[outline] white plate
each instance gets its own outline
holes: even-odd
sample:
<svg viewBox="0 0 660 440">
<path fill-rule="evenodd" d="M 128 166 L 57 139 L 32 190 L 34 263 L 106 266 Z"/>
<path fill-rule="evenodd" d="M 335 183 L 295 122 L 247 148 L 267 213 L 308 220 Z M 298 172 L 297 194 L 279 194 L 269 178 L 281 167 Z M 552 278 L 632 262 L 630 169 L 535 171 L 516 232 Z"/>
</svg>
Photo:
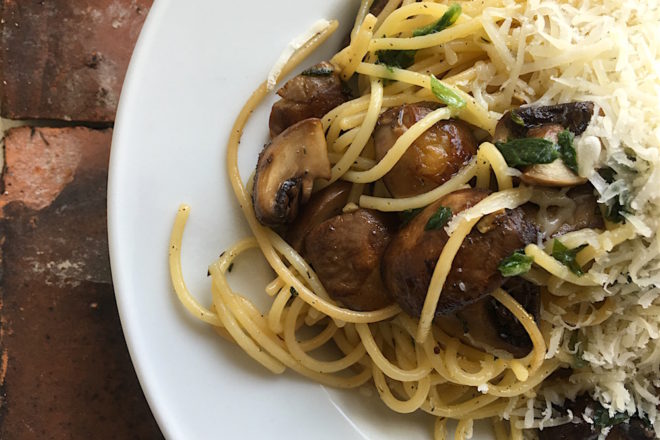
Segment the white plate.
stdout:
<svg viewBox="0 0 660 440">
<path fill-rule="evenodd" d="M 170 286 L 167 259 L 169 233 L 179 202 L 189 203 L 192 209 L 183 244 L 183 271 L 189 287 L 203 303 L 209 303 L 210 287 L 205 268 L 227 245 L 249 234 L 228 184 L 224 162 L 225 145 L 233 120 L 250 93 L 265 77 L 287 43 L 319 18 L 338 18 L 343 26 L 306 65 L 329 56 L 337 49 L 357 9 L 358 1 L 311 2 L 307 0 L 222 2 L 216 0 L 158 1 L 152 8 L 135 51 L 124 86 L 113 139 L 108 194 L 108 214 L 112 272 L 121 319 L 132 359 L 152 410 L 164 434 L 171 439 L 250 438 L 381 439 L 430 439 L 433 419 L 423 414 L 399 415 L 388 410 L 377 397 L 328 389 L 290 373 L 273 376 L 239 350 L 217 336 L 209 327 L 194 320 L 179 304 Z M 267 118 L 272 98 L 254 116 L 243 139 L 239 161 L 244 178 L 252 170 L 267 135 Z M 270 274 L 256 253 L 236 262 L 235 286 L 258 297 Z"/>
</svg>

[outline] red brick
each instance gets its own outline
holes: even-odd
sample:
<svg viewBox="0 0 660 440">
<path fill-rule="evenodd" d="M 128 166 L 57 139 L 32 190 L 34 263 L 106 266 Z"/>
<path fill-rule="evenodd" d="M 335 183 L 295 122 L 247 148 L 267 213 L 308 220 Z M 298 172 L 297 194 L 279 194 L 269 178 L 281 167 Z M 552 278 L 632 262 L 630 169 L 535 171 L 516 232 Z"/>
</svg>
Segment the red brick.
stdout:
<svg viewBox="0 0 660 440">
<path fill-rule="evenodd" d="M 109 269 L 106 226 L 106 179 L 111 130 L 93 130 L 85 128 L 63 128 L 55 129 L 22 127 L 10 131 L 7 137 L 6 182 L 7 192 L 1 196 L 0 232 L 2 255 L 0 334 L 2 353 L 0 360 L 3 400 L 0 404 L 0 438 L 4 440 L 43 439 L 156 439 L 163 438 L 145 402 L 129 357 L 118 318 Z"/>
<path fill-rule="evenodd" d="M 2 0 L 0 27 L 0 70 L 2 77 L 0 110 L 5 118 L 26 119 L 32 118 L 100 122 L 113 122 L 122 83 L 132 50 L 152 0 Z"/>
</svg>

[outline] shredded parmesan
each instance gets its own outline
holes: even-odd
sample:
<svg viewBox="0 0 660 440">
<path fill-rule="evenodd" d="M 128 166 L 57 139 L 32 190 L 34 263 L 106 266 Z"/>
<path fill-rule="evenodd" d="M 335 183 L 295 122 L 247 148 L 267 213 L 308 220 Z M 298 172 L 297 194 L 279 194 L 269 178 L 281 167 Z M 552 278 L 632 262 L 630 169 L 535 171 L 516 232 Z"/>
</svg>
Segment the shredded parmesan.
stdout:
<svg viewBox="0 0 660 440">
<path fill-rule="evenodd" d="M 505 411 L 504 417 L 520 417 L 520 427 L 547 427 L 567 422 L 565 415 L 548 413 L 547 401 L 558 405 L 586 390 L 613 414 L 617 412 L 636 413 L 650 420 L 660 434 L 660 419 L 657 408 L 660 385 L 660 249 L 660 55 L 660 5 L 658 0 L 544 1 L 485 0 L 461 3 L 468 15 L 487 5 L 481 17 L 485 36 L 479 43 L 489 57 L 474 64 L 472 81 L 455 84 L 494 114 L 502 114 L 514 104 L 547 105 L 575 101 L 593 101 L 595 106 L 594 116 L 586 131 L 575 139 L 579 174 L 587 178 L 597 191 L 600 202 L 610 207 L 625 207 L 623 228 L 608 227 L 609 231 L 600 235 L 576 233 L 570 238 L 572 247 L 584 244 L 590 245 L 579 258 L 581 262 L 590 264 L 588 274 L 578 280 L 595 286 L 576 287 L 556 276 L 548 280 L 548 290 L 554 295 L 567 298 L 566 306 L 551 302 L 542 309 L 541 318 L 554 324 L 549 339 L 547 356 L 570 360 L 577 355 L 570 341 L 575 335 L 580 341 L 581 358 L 589 365 L 556 388 L 542 387 L 537 397 L 528 401 L 526 412 L 517 414 Z M 534 192 L 530 200 L 539 205 L 546 235 L 539 239 L 538 256 L 544 258 L 542 251 L 555 228 L 574 213 L 575 205 L 559 191 Z M 609 316 L 596 326 L 582 320 L 590 310 L 576 311 L 577 324 L 561 318 L 570 308 L 570 299 L 579 296 L 587 305 L 608 299 Z M 480 203 L 452 220 L 446 229 L 451 232 L 457 224 L 476 214 L 486 214 L 502 207 Z M 594 170 L 607 167 L 613 170 L 614 180 L 607 179 Z M 572 280 L 573 273 L 556 273 Z M 547 262 L 554 266 L 554 260 L 548 255 Z"/>
</svg>

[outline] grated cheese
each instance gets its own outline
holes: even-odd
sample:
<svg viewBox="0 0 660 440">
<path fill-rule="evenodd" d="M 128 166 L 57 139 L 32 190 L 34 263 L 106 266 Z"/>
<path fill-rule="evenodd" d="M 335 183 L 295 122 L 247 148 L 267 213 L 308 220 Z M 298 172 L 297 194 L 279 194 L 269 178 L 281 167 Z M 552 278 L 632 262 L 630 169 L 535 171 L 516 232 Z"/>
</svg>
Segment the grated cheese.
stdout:
<svg viewBox="0 0 660 440">
<path fill-rule="evenodd" d="M 481 16 L 486 37 L 479 44 L 490 57 L 476 63 L 474 81 L 456 85 L 470 94 L 493 114 L 500 114 L 517 104 L 543 105 L 588 100 L 595 103 L 595 114 L 586 131 L 575 139 L 579 173 L 590 181 L 598 193 L 600 202 L 611 206 L 616 203 L 628 208 L 624 241 L 611 241 L 609 235 L 599 238 L 582 236 L 597 251 L 588 275 L 600 286 L 576 287 L 551 279 L 547 288 L 556 295 L 580 295 L 594 302 L 609 298 L 613 305 L 613 314 L 601 324 L 591 326 L 569 325 L 559 317 L 565 310 L 551 303 L 540 316 L 556 326 L 549 336 L 548 357 L 570 357 L 569 342 L 574 333 L 578 332 L 583 358 L 591 368 L 581 370 L 559 387 L 542 387 L 523 413 L 507 410 L 504 416 L 515 415 L 522 418 L 521 426 L 553 426 L 563 421 L 558 413 L 549 416 L 547 402 L 561 405 L 565 399 L 587 390 L 612 414 L 618 412 L 637 413 L 649 419 L 660 435 L 660 417 L 657 410 L 660 363 L 660 160 L 660 3 L 656 0 L 546 1 L 483 0 L 463 3 L 463 9 L 468 13 L 484 4 L 488 6 Z M 558 214 L 559 221 L 572 213 L 573 208 L 556 200 L 548 200 L 549 192 L 539 197 L 532 196 L 532 201 L 544 201 L 540 210 L 546 212 L 551 205 Z M 614 181 L 610 183 L 593 170 L 609 166 L 614 172 Z M 447 227 L 449 233 L 462 218 L 456 217 Z M 554 223 L 550 218 L 545 226 L 551 231 Z M 481 209 L 480 214 L 492 209 Z"/>
</svg>

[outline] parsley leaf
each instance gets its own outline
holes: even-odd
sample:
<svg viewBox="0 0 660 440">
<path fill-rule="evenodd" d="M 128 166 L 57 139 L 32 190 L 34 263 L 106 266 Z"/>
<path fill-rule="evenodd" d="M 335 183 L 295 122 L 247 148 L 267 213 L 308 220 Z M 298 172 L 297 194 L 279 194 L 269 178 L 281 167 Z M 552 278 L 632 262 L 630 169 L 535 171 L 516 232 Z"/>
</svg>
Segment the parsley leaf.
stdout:
<svg viewBox="0 0 660 440">
<path fill-rule="evenodd" d="M 555 239 L 553 243 L 552 253 L 551 254 L 553 258 L 554 258 L 566 266 L 575 274 L 581 277 L 584 273 L 579 265 L 576 260 L 576 255 L 587 245 L 585 244 L 573 249 L 568 248 L 562 243 L 559 240 Z"/>
<path fill-rule="evenodd" d="M 434 230 L 441 229 L 451 218 L 453 214 L 449 207 L 440 206 L 436 212 L 430 217 L 425 227 L 426 231 L 430 230 Z"/>
<path fill-rule="evenodd" d="M 449 27 L 455 23 L 461 14 L 462 10 L 461 6 L 455 3 L 451 5 L 448 9 L 438 21 L 427 26 L 422 27 L 417 29 L 413 31 L 413 37 L 422 36 L 439 32 Z"/>
<path fill-rule="evenodd" d="M 415 63 L 416 50 L 380 50 L 375 52 L 378 59 L 378 63 L 383 64 L 391 68 L 398 68 L 405 69 Z"/>
<path fill-rule="evenodd" d="M 520 138 L 510 140 L 506 142 L 496 142 L 495 145 L 502 154 L 509 166 L 514 167 L 538 164 L 544 164 L 551 163 L 559 157 L 559 153 L 554 143 L 548 140 L 539 138 Z"/>
<path fill-rule="evenodd" d="M 424 208 L 416 208 L 414 209 L 405 210 L 400 212 L 399 211 L 399 216 L 402 221 L 401 227 L 409 223 L 415 216 L 421 212 Z"/>
<path fill-rule="evenodd" d="M 520 115 L 514 111 L 511 111 L 510 116 L 511 120 L 516 124 L 523 127 L 525 126 L 525 122 L 524 121 Z"/>
<path fill-rule="evenodd" d="M 625 217 L 621 214 L 630 212 L 630 208 L 626 202 L 621 200 L 621 196 L 615 198 L 606 205 L 606 210 L 604 215 L 607 220 L 616 223 L 621 223 L 625 221 Z M 607 183 L 611 184 L 616 181 L 616 171 L 610 167 L 605 167 L 597 170 L 600 175 Z"/>
<path fill-rule="evenodd" d="M 620 424 L 626 422 L 629 418 L 628 414 L 624 413 L 616 413 L 612 416 L 609 415 L 609 411 L 601 406 L 600 406 L 594 410 L 593 418 L 594 426 L 595 426 L 601 429 L 609 427 Z"/>
<path fill-rule="evenodd" d="M 624 218 L 623 213 L 627 213 L 628 209 L 626 205 L 622 205 L 619 199 L 617 197 L 612 204 L 608 205 L 605 214 L 605 218 L 609 221 L 616 223 L 621 223 L 625 221 L 625 216 Z"/>
<path fill-rule="evenodd" d="M 515 251 L 513 254 L 505 258 L 499 263 L 498 268 L 501 274 L 505 277 L 517 276 L 528 272 L 531 268 L 533 262 L 533 258 L 526 255 L 520 251 Z"/>
<path fill-rule="evenodd" d="M 568 130 L 564 130 L 558 134 L 558 140 L 559 150 L 562 160 L 567 167 L 577 174 L 578 170 L 576 151 L 573 144 L 574 137 L 573 133 Z"/>
<path fill-rule="evenodd" d="M 450 107 L 454 109 L 459 109 L 465 107 L 466 103 L 455 91 L 441 82 L 432 74 L 430 77 L 431 90 L 437 99 Z"/>
</svg>

